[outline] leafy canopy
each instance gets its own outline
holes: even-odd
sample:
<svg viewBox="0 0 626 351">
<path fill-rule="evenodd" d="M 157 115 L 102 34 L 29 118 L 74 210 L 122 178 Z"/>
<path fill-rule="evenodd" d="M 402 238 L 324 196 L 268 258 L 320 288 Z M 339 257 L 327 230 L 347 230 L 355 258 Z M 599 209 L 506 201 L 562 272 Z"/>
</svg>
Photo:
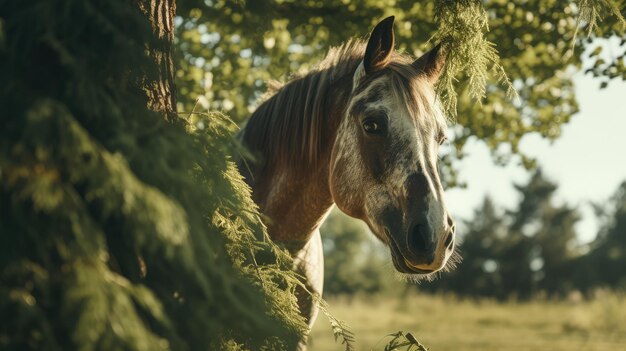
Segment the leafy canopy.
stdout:
<svg viewBox="0 0 626 351">
<path fill-rule="evenodd" d="M 477 138 L 486 143 L 500 162 L 507 162 L 513 155 L 520 154 L 519 143 L 524 135 L 535 133 L 550 139 L 558 138 L 562 126 L 579 110 L 571 77 L 576 69 L 581 69 L 584 50 L 599 44 L 576 34 L 579 28 L 592 39 L 624 35 L 623 11 L 626 7 L 625 0 L 582 0 L 578 1 L 536 0 L 513 1 L 503 0 L 478 1 L 474 0 L 413 1 L 407 0 L 338 0 L 320 1 L 258 0 L 252 1 L 200 0 L 182 0 L 179 5 L 177 42 L 180 68 L 177 79 L 182 110 L 192 110 L 193 106 L 226 111 L 236 122 L 243 122 L 256 105 L 269 80 L 287 80 L 295 72 L 305 70 L 322 58 L 330 46 L 335 46 L 354 36 L 365 37 L 378 21 L 388 15 L 396 16 L 395 30 L 398 49 L 418 56 L 439 42 L 444 42 L 451 54 L 439 84 L 440 95 L 451 117 L 455 117 L 453 145 L 445 159 L 446 180 L 455 183 L 455 169 L 448 166 L 463 155 L 463 148 L 468 139 Z M 623 65 L 626 43 L 622 41 L 623 53 L 613 57 L 612 62 L 596 61 L 591 71 L 605 84 L 612 78 L 626 79 L 626 69 Z M 525 166 L 533 166 L 533 161 L 521 155 Z"/>
</svg>

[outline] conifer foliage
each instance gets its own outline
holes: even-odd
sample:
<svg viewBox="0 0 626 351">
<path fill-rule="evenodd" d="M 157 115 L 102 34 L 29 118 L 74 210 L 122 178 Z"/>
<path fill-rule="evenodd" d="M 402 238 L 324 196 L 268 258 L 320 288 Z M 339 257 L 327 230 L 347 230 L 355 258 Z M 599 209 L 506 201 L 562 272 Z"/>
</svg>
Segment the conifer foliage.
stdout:
<svg viewBox="0 0 626 351">
<path fill-rule="evenodd" d="M 172 89 L 166 53 L 171 38 L 154 29 L 173 18 L 172 5 L 165 1 L 0 1 L 0 262 L 0 350 L 142 350 L 279 349 L 296 345 L 306 325 L 298 316 L 292 291 L 296 282 L 285 254 L 261 239 L 266 235 L 248 190 L 229 158 L 233 125 L 221 114 L 178 117 L 166 102 Z M 265 251 L 267 266 L 254 267 L 254 255 Z"/>
</svg>

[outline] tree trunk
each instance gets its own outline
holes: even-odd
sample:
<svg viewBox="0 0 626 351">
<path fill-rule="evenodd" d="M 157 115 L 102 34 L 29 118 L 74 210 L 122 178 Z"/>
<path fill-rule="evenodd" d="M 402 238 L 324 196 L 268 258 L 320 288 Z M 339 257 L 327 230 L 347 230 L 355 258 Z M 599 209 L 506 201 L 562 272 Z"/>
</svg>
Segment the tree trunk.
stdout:
<svg viewBox="0 0 626 351">
<path fill-rule="evenodd" d="M 173 60 L 174 20 L 176 9 L 176 0 L 137 0 L 138 5 L 141 10 L 151 22 L 153 33 L 155 38 L 154 42 L 148 44 L 149 55 L 155 63 L 158 70 L 157 74 L 144 84 L 144 88 L 149 98 L 148 108 L 156 112 L 164 113 L 168 120 L 173 120 L 176 116 L 176 89 L 174 81 L 175 75 Z"/>
</svg>

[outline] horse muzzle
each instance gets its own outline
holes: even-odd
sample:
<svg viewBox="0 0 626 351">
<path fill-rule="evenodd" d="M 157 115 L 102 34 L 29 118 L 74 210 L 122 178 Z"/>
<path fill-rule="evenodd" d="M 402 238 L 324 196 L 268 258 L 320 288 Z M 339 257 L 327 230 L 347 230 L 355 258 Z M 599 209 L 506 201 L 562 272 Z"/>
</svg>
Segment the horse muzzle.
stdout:
<svg viewBox="0 0 626 351">
<path fill-rule="evenodd" d="M 403 273 L 416 274 L 427 274 L 435 272 L 443 268 L 454 251 L 455 237 L 455 228 L 454 224 L 445 227 L 439 235 L 435 235 L 433 231 L 426 224 L 422 225 L 418 224 L 411 227 L 411 229 L 407 234 L 405 243 L 399 242 L 391 237 L 390 244 L 394 266 L 399 271 Z"/>
</svg>

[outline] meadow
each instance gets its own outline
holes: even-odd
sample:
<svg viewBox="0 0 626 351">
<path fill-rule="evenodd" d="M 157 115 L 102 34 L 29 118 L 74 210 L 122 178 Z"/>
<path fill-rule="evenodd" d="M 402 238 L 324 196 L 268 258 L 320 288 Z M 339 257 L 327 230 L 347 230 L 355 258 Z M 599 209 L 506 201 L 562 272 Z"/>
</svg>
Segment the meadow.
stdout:
<svg viewBox="0 0 626 351">
<path fill-rule="evenodd" d="M 413 293 L 402 297 L 381 295 L 377 296 L 337 297 L 328 299 L 333 314 L 350 325 L 356 336 L 356 350 L 382 350 L 390 338 L 385 335 L 399 331 L 410 332 L 431 351 L 474 350 L 488 351 L 512 350 L 589 351 L 596 350 L 601 351 L 624 350 L 626 346 L 626 294 L 600 291 L 591 299 L 584 299 L 578 296 L 563 300 L 537 299 L 525 302 L 514 301 L 500 302 L 488 299 L 463 299 L 452 295 L 440 296 Z M 334 340 L 328 321 L 320 314 L 310 337 L 310 351 L 344 350 L 343 346 Z"/>
</svg>

